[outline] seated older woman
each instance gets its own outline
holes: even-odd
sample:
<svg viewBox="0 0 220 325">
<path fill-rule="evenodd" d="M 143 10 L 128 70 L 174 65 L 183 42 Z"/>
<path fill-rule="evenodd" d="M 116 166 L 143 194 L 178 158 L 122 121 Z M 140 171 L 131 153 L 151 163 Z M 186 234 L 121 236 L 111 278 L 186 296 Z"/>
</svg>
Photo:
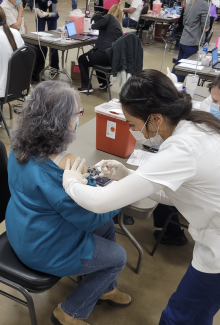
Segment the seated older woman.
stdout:
<svg viewBox="0 0 220 325">
<path fill-rule="evenodd" d="M 126 255 L 124 249 L 115 242 L 115 231 L 112 219 L 118 212 L 118 210 L 103 214 L 96 214 L 84 209 L 76 204 L 66 193 L 62 185 L 62 178 L 65 165 L 69 157 L 73 164 L 76 157 L 66 151 L 67 146 L 73 141 L 78 123 L 78 119 L 82 111 L 79 98 L 76 92 L 66 84 L 61 82 L 47 81 L 37 85 L 25 102 L 20 121 L 12 136 L 12 150 L 10 154 L 8 163 L 9 183 L 11 195 L 6 214 L 6 228 L 9 241 L 20 260 L 29 267 L 46 273 L 62 277 L 70 275 L 86 275 L 64 302 L 54 309 L 51 315 L 52 324 L 81 325 L 89 324 L 82 320 L 87 318 L 97 302 L 101 303 L 105 301 L 115 306 L 126 307 L 131 303 L 131 297 L 118 291 L 116 277 L 122 270 L 126 262 Z M 89 179 L 88 186 L 96 186 Z"/>
</svg>

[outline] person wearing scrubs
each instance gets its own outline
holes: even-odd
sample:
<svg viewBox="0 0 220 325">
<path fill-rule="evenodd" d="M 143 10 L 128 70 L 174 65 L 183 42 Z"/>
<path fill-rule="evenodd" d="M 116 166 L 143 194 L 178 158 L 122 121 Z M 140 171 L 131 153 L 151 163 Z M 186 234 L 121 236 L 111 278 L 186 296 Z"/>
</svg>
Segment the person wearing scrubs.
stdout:
<svg viewBox="0 0 220 325">
<path fill-rule="evenodd" d="M 57 9 L 57 6 L 58 0 L 48 0 L 50 1 L 44 0 L 35 0 L 35 8 L 38 17 L 37 18 L 37 29 L 40 33 L 41 32 L 45 31 L 46 24 L 47 22 L 48 31 L 57 29 L 57 21 L 59 17 Z M 51 63 L 51 67 L 55 69 L 55 70 L 51 72 L 51 75 L 55 75 L 58 73 L 59 67 L 59 60 L 58 51 L 54 49 L 51 49 L 52 53 Z M 46 58 L 46 54 L 45 52 L 45 56 Z"/>
<path fill-rule="evenodd" d="M 159 152 L 151 157 L 135 171 L 130 170 L 116 160 L 106 160 L 101 163 L 101 176 L 106 176 L 117 181 L 110 186 L 94 188 L 85 185 L 86 175 L 81 175 L 81 168 L 74 167 L 70 170 L 66 169 L 63 176 L 63 185 L 67 194 L 77 203 L 84 208 L 97 213 L 104 213 L 112 209 L 117 209 L 128 205 L 147 197 L 157 202 L 171 206 L 175 206 L 189 223 L 189 232 L 195 242 L 192 261 L 175 292 L 171 297 L 166 308 L 162 313 L 159 325 L 181 325 L 185 324 L 196 325 L 211 325 L 214 317 L 220 307 L 220 193 L 219 189 L 220 179 L 220 121 L 210 113 L 192 109 L 191 97 L 184 92 L 178 92 L 170 79 L 159 71 L 149 69 L 141 71 L 131 77 L 122 87 L 119 97 L 125 117 L 130 126 L 130 131 L 136 140 L 148 146 L 160 145 Z"/>
<path fill-rule="evenodd" d="M 220 119 L 220 110 L 219 112 L 220 104 L 220 75 L 212 81 L 209 85 L 210 96 L 203 101 L 200 106 L 200 109 L 211 113 L 216 117 L 219 119 Z"/>
</svg>

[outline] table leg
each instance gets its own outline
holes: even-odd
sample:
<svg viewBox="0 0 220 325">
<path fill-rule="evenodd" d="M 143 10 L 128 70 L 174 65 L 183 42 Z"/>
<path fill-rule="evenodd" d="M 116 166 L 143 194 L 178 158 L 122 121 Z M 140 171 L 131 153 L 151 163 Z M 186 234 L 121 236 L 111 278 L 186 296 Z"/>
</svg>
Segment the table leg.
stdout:
<svg viewBox="0 0 220 325">
<path fill-rule="evenodd" d="M 119 215 L 119 225 L 120 227 L 126 235 L 130 240 L 134 246 L 135 246 L 139 253 L 138 263 L 137 264 L 136 273 L 139 274 L 140 272 L 143 260 L 143 251 L 141 246 L 140 245 L 133 236 L 127 229 L 124 224 L 123 219 L 123 213 L 120 212 Z"/>
<path fill-rule="evenodd" d="M 39 77 L 41 83 L 42 78 L 42 74 L 47 70 L 51 70 L 51 66 L 52 54 L 52 50 L 53 49 L 49 48 L 49 64 L 40 72 Z"/>
<path fill-rule="evenodd" d="M 160 34 L 160 38 L 161 37 L 165 44 L 164 52 L 162 61 L 161 70 L 160 71 L 162 72 L 164 61 L 166 52 L 167 44 L 166 40 L 163 38 L 162 33 L 163 21 L 161 24 Z"/>
<path fill-rule="evenodd" d="M 62 70 L 60 70 L 60 73 L 62 73 L 66 75 L 70 81 L 72 87 L 72 80 L 70 76 L 64 67 L 64 60 L 65 54 L 65 50 L 63 50 L 62 53 Z"/>
<path fill-rule="evenodd" d="M 62 74 L 65 74 L 68 78 L 70 81 L 72 87 L 72 80 L 70 76 L 66 70 L 64 66 L 65 65 L 64 61 L 65 55 L 65 50 L 62 50 L 62 57 L 61 55 L 62 61 L 62 66 L 61 70 L 57 70 Z M 40 81 L 41 83 L 41 79 L 43 72 L 44 74 L 44 71 L 49 70 L 51 70 L 49 71 L 54 70 L 51 66 L 52 54 L 52 48 L 49 48 L 49 65 L 46 66 L 40 73 Z"/>
</svg>

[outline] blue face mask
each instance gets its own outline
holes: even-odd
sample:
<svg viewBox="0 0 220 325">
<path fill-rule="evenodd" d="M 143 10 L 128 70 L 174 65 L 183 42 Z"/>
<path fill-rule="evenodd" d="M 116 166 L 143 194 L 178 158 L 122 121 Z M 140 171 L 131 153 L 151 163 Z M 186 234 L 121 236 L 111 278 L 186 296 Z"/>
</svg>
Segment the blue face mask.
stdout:
<svg viewBox="0 0 220 325">
<path fill-rule="evenodd" d="M 20 5 L 21 4 L 21 0 L 16 0 L 16 2 L 14 4 L 16 7 Z"/>
<path fill-rule="evenodd" d="M 220 119 L 220 116 L 219 105 L 214 103 L 211 103 L 210 106 L 210 113 L 214 115 L 216 118 Z"/>
<path fill-rule="evenodd" d="M 71 132 L 74 134 L 75 134 L 79 124 L 79 120 L 76 121 L 76 126 L 74 131 Z"/>
</svg>

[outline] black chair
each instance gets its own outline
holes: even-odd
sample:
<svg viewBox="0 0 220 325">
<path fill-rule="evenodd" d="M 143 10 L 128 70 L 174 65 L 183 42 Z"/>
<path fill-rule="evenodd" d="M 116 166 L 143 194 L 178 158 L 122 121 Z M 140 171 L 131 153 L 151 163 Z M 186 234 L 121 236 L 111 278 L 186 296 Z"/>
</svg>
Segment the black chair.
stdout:
<svg viewBox="0 0 220 325">
<path fill-rule="evenodd" d="M 23 98 L 28 95 L 30 87 L 32 74 L 34 66 L 36 56 L 35 51 L 31 48 L 25 45 L 18 49 L 14 52 L 9 60 L 8 65 L 8 71 L 6 88 L 5 97 L 0 98 L 0 120 L 2 119 L 4 125 L 10 140 L 10 132 L 3 114 L 3 105 L 8 102 L 10 109 L 10 119 L 12 119 L 12 111 L 11 107 L 9 103 L 20 98 Z"/>
<path fill-rule="evenodd" d="M 174 207 L 170 207 L 170 209 L 171 211 L 166 220 L 159 236 L 154 246 L 150 255 L 153 256 L 160 242 L 167 227 L 169 223 L 174 223 L 172 224 L 178 225 L 186 229 L 188 229 L 188 226 L 179 222 L 180 223 L 171 220 L 171 219 L 174 215 L 178 215 L 178 217 L 181 217 L 181 215 L 179 211 Z"/>
<path fill-rule="evenodd" d="M 37 322 L 34 305 L 32 297 L 30 293 L 41 293 L 48 290 L 56 284 L 61 278 L 54 276 L 33 270 L 24 265 L 18 258 L 9 243 L 6 232 L 4 232 L 0 237 L 0 282 L 18 291 L 25 297 L 26 301 L 20 299 L 4 291 L 0 290 L 0 294 L 6 297 L 24 305 L 24 306 L 28 307 L 32 325 L 37 325 Z M 5 219 L 5 214 L 8 202 L 10 198 L 10 193 L 8 185 L 7 162 L 7 155 L 4 144 L 0 141 L 0 193 L 1 200 L 0 207 L 0 223 Z"/>
<path fill-rule="evenodd" d="M 109 93 L 109 98 L 111 101 L 111 95 L 109 79 L 110 79 L 110 76 L 113 76 L 112 69 L 112 67 L 111 66 L 107 66 L 95 65 L 92 67 L 91 75 L 90 73 L 90 78 L 87 91 L 87 95 L 90 95 L 89 90 L 91 86 L 91 84 L 92 76 L 96 76 L 98 75 L 94 74 L 94 70 L 95 70 L 104 74 L 105 75 L 105 79 L 104 77 L 98 77 L 106 81 L 107 85 L 106 91 L 107 89 Z M 137 36 L 133 33 L 129 33 L 127 34 L 126 35 L 126 37 L 133 38 L 137 38 Z M 125 35 L 122 35 L 116 42 L 117 42 L 122 39 Z"/>
<path fill-rule="evenodd" d="M 106 91 L 107 89 L 109 93 L 109 97 L 111 101 L 111 94 L 109 82 L 110 77 L 112 74 L 112 68 L 113 67 L 109 66 L 93 65 L 91 73 L 89 83 L 87 91 L 87 95 L 89 95 L 89 91 L 91 84 L 92 76 L 96 76 L 98 75 L 94 74 L 94 70 L 102 73 L 106 76 L 104 77 L 106 78 L 98 76 L 100 77 L 98 78 L 105 80 L 107 82 L 107 86 Z"/>
<path fill-rule="evenodd" d="M 137 24 L 136 31 L 137 29 L 136 34 L 140 39 L 141 41 L 142 39 L 142 32 L 145 26 L 146 19 L 141 18 L 141 15 L 147 14 L 149 9 L 149 6 L 146 4 L 142 9 L 139 20 Z"/>
</svg>

